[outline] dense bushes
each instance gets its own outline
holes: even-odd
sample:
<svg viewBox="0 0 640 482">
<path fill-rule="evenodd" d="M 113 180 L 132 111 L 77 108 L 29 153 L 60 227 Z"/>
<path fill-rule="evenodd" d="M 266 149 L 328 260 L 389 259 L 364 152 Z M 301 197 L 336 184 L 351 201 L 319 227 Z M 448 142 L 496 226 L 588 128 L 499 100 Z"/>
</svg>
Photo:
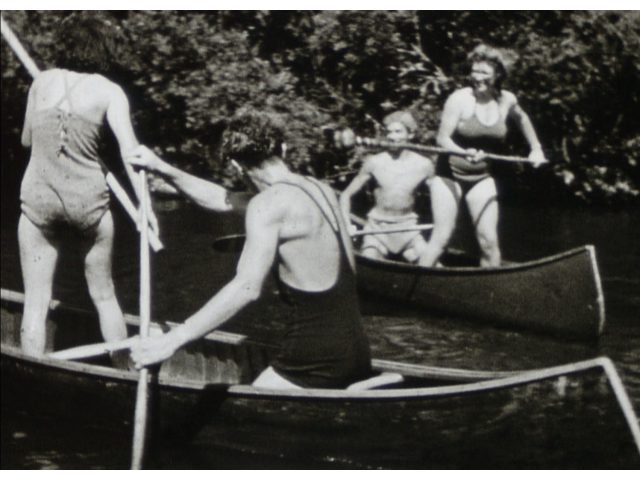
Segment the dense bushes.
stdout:
<svg viewBox="0 0 640 482">
<path fill-rule="evenodd" d="M 640 12 L 415 12 L 211 11 L 207 12 L 139 12 L 93 13 L 120 27 L 132 50 L 122 58 L 131 75 L 122 79 L 130 95 L 141 140 L 159 149 L 175 162 L 201 174 L 211 168 L 218 179 L 229 179 L 215 162 L 218 139 L 226 119 L 238 108 L 247 105 L 278 112 L 288 121 L 291 158 L 301 170 L 313 171 L 322 147 L 321 127 L 328 124 L 349 125 L 365 135 L 376 135 L 381 117 L 396 108 L 411 108 L 422 124 L 421 141 L 432 142 L 444 98 L 465 80 L 464 57 L 480 40 L 517 51 L 520 56 L 507 84 L 532 116 L 553 166 L 536 171 L 522 166 L 501 166 L 511 185 L 547 194 L 550 186 L 590 201 L 625 201 L 639 198 L 638 152 L 640 148 Z M 2 43 L 2 88 L 3 174 L 6 162 L 18 162 L 26 156 L 17 143 L 29 77 Z M 3 12 L 8 21 L 42 67 L 51 65 L 53 53 L 52 32 L 68 12 Z M 515 139 L 513 150 L 523 155 L 527 149 L 519 139 Z"/>
</svg>

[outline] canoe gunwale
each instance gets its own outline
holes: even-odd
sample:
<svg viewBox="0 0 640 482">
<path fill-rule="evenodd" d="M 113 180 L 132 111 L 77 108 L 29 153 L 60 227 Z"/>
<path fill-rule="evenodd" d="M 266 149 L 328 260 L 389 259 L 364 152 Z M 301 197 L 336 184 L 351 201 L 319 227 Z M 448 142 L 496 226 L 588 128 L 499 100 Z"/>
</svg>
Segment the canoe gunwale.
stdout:
<svg viewBox="0 0 640 482">
<path fill-rule="evenodd" d="M 598 309 L 599 318 L 598 321 L 598 334 L 602 334 L 604 331 L 606 314 L 605 313 L 605 305 L 604 294 L 601 281 L 601 276 L 598 267 L 595 248 L 593 245 L 588 245 L 584 247 L 588 250 L 593 274 L 594 274 L 595 284 L 597 292 L 597 298 L 596 298 Z"/>
<path fill-rule="evenodd" d="M 606 371 L 608 378 L 610 370 L 615 368 L 610 359 L 605 356 L 592 359 L 553 367 L 514 372 L 508 376 L 443 386 L 420 388 L 392 388 L 361 391 L 348 391 L 341 389 L 316 389 L 282 390 L 259 388 L 244 384 L 228 384 L 228 394 L 258 397 L 296 399 L 300 398 L 365 400 L 370 399 L 412 399 L 470 393 L 511 387 L 536 381 L 540 381 L 591 369 L 600 368 Z M 30 363 L 87 375 L 133 382 L 137 382 L 137 372 L 128 372 L 109 367 L 66 360 L 58 360 L 45 357 L 36 357 L 23 354 L 20 349 L 3 344 L 2 349 L 3 355 Z M 156 383 L 161 386 L 199 390 L 203 390 L 209 387 L 218 387 L 226 384 L 194 381 L 188 379 L 160 376 Z M 410 368 L 423 366 L 406 364 Z M 405 364 L 397 362 L 398 369 Z M 427 373 L 429 367 L 423 367 Z M 459 371 L 465 373 L 464 368 Z M 410 376 L 414 371 L 410 370 Z"/>
<path fill-rule="evenodd" d="M 542 266 L 560 261 L 586 252 L 590 257 L 594 270 L 597 275 L 598 286 L 600 286 L 600 279 L 595 258 L 595 249 L 593 245 L 585 245 L 572 249 L 534 260 L 521 262 L 515 262 L 508 264 L 495 267 L 481 267 L 477 266 L 467 267 L 429 267 L 414 265 L 400 261 L 386 260 L 379 260 L 366 257 L 359 252 L 356 252 L 356 258 L 365 264 L 376 265 L 381 268 L 388 269 L 398 272 L 406 272 L 413 275 L 426 274 L 432 273 L 445 274 L 450 272 L 453 274 L 476 274 L 480 275 L 489 274 L 495 274 L 503 272 L 516 272 Z"/>
<path fill-rule="evenodd" d="M 482 390 L 516 385 L 539 379 L 543 379 L 587 369 L 604 366 L 607 362 L 612 364 L 605 356 L 600 358 L 553 367 L 516 372 L 495 372 L 437 367 L 374 359 L 371 363 L 375 370 L 397 372 L 411 377 L 437 379 L 462 382 L 441 387 L 393 389 L 377 389 L 360 392 L 349 392 L 348 398 L 359 396 L 366 398 L 387 397 L 397 398 L 402 395 L 423 396 L 421 395 L 451 394 L 459 390 L 463 392 L 473 391 L 474 387 Z M 2 353 L 28 362 L 80 373 L 130 381 L 137 381 L 137 372 L 126 372 L 109 367 L 72 361 L 51 359 L 46 357 L 35 357 L 23 354 L 19 348 L 2 343 Z M 316 396 L 333 398 L 344 397 L 346 391 L 333 389 L 306 389 L 294 391 L 283 391 L 260 389 L 241 384 L 229 386 L 229 392 L 256 395 L 272 395 L 293 397 L 308 396 Z M 160 376 L 157 382 L 162 385 L 200 390 L 206 387 L 221 384 L 164 376 Z M 236 344 L 246 343 L 253 344 L 246 336 L 225 332 L 213 331 L 205 339 L 209 341 Z M 1 289 L 2 301 L 22 303 L 24 295 L 13 291 Z M 87 310 L 74 308 L 54 299 L 51 304 L 53 309 L 72 310 L 76 313 L 83 313 L 90 317 L 94 315 Z M 128 315 L 126 321 L 136 323 L 137 317 Z M 172 326 L 177 324 L 169 322 Z"/>
</svg>

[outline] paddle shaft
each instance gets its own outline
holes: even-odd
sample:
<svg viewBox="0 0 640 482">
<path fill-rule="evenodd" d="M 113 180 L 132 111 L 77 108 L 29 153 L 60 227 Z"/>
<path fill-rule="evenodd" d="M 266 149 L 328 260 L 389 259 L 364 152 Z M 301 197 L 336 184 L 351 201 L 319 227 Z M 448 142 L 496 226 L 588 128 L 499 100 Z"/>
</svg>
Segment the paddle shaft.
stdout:
<svg viewBox="0 0 640 482">
<path fill-rule="evenodd" d="M 115 177 L 111 172 L 107 172 L 106 177 L 106 181 L 112 191 L 134 223 L 138 217 L 137 211 L 133 203 L 122 186 L 118 182 Z M 155 232 L 156 231 L 148 230 L 148 241 L 154 251 L 157 252 L 164 248 L 163 244 Z M 140 226 L 136 224 L 136 229 L 140 232 Z"/>
<path fill-rule="evenodd" d="M 433 224 L 418 224 L 418 225 L 398 227 L 393 228 L 373 229 L 368 228 L 359 230 L 350 234 L 351 237 L 355 237 L 367 235 L 372 235 L 396 233 L 423 231 L 428 230 L 433 228 Z M 244 240 L 245 236 L 244 234 L 232 234 L 216 238 L 212 244 L 214 249 L 223 252 L 236 252 L 241 251 L 242 247 L 240 240 Z"/>
<path fill-rule="evenodd" d="M 5 20 L 0 15 L 0 20 L 1 34 L 23 65 L 34 79 L 41 73 L 36 64 L 26 51 Z M 119 183 L 112 173 L 107 172 L 106 177 L 107 184 L 116 197 L 121 203 L 127 213 L 136 224 L 137 220 L 135 207 L 126 192 Z M 154 252 L 163 249 L 163 245 L 159 238 L 155 232 L 151 232 L 148 237 Z M 102 162 L 101 163 L 102 167 L 106 168 Z"/>
<path fill-rule="evenodd" d="M 417 225 L 391 228 L 373 229 L 362 229 L 350 234 L 351 237 L 355 237 L 359 236 L 368 235 L 387 234 L 394 233 L 411 232 L 428 230 L 433 228 L 433 224 L 419 224 Z"/>
<path fill-rule="evenodd" d="M 149 231 L 148 218 L 148 188 L 146 171 L 143 169 L 139 171 L 140 213 L 140 300 L 140 337 L 143 339 L 149 336 L 150 322 L 151 293 L 150 272 L 150 257 L 148 235 Z M 142 468 L 146 435 L 148 403 L 148 369 L 144 368 L 140 370 L 137 388 L 134 422 L 134 430 L 131 469 L 138 470 Z"/>
<path fill-rule="evenodd" d="M 422 152 L 437 154 L 441 154 L 465 156 L 467 154 L 436 146 L 430 146 L 413 143 L 397 143 L 381 140 L 369 138 L 356 137 L 356 144 L 368 147 L 393 148 L 409 149 Z M 511 162 L 518 162 L 533 163 L 531 160 L 525 157 L 502 155 L 490 153 L 484 153 L 484 156 L 488 159 Z"/>
<path fill-rule="evenodd" d="M 18 58 L 33 78 L 34 78 L 41 72 L 33 60 L 29 55 L 2 16 L 0 16 L 0 29 L 2 35 Z"/>
<path fill-rule="evenodd" d="M 47 354 L 48 357 L 59 360 L 75 360 L 95 357 L 96 356 L 108 354 L 117 351 L 131 348 L 134 344 L 138 342 L 139 337 L 136 336 L 122 340 L 85 345 L 58 351 Z"/>
</svg>

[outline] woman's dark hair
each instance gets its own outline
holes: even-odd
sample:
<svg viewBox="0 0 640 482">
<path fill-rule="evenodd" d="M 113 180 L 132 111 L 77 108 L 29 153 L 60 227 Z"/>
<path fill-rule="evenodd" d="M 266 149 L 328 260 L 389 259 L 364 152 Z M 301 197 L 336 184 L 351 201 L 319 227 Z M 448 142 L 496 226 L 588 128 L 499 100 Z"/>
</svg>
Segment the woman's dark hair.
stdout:
<svg viewBox="0 0 640 482">
<path fill-rule="evenodd" d="M 467 57 L 470 67 L 475 63 L 480 62 L 486 62 L 494 67 L 496 77 L 496 81 L 495 85 L 498 90 L 501 90 L 502 84 L 507 77 L 508 71 L 515 59 L 515 54 L 511 52 L 501 50 L 484 44 L 480 44 L 474 48 L 472 52 Z"/>
<path fill-rule="evenodd" d="M 57 34 L 57 59 L 56 66 L 74 71 L 88 73 L 96 73 L 111 77 L 122 68 L 120 60 L 120 49 L 123 42 L 123 38 L 109 20 L 95 16 L 90 16 L 82 14 L 72 14 L 60 23 Z"/>
<path fill-rule="evenodd" d="M 259 166 L 262 162 L 273 156 L 282 156 L 282 145 L 284 141 L 284 127 L 274 114 L 252 110 L 239 112 L 230 121 L 223 135 L 222 142 L 222 155 L 225 160 L 233 159 L 249 169 Z"/>
</svg>

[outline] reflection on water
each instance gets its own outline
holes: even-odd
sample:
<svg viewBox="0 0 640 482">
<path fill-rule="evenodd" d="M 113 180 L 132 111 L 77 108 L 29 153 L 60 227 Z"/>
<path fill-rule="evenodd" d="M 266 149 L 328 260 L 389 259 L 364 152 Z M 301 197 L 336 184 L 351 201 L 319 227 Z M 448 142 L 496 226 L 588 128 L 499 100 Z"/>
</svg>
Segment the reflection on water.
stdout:
<svg viewBox="0 0 640 482">
<path fill-rule="evenodd" d="M 520 209 L 503 209 L 501 224 L 501 238 L 505 258 L 520 260 L 531 259 L 585 244 L 596 245 L 606 301 L 607 331 L 597 344 L 569 343 L 542 336 L 513 332 L 422 313 L 397 314 L 401 307 L 377 306 L 373 300 L 364 300 L 365 323 L 375 357 L 434 365 L 487 370 L 517 370 L 561 364 L 604 354 L 613 359 L 632 398 L 636 411 L 640 408 L 640 277 L 640 251 L 636 240 L 640 238 L 640 216 L 634 212 L 608 212 Z M 181 321 L 203 304 L 234 274 L 235 257 L 211 250 L 211 242 L 218 236 L 242 231 L 242 222 L 237 215 L 215 216 L 177 201 L 163 201 L 157 206 L 166 250 L 153 258 L 153 317 Z M 73 433 L 51 420 L 41 421 L 29 414 L 8 414 L 2 411 L 2 468 L 124 468 L 129 466 L 129 447 L 110 433 Z M 119 215 L 114 269 L 119 297 L 126 311 L 137 312 L 138 256 L 137 238 L 127 221 Z M 278 461 L 219 453 L 198 454 L 186 448 L 161 455 L 152 462 L 160 468 L 219 467 L 230 468 L 295 467 L 295 461 Z M 262 340 L 277 340 L 283 316 L 274 302 L 273 283 L 267 283 L 263 300 L 248 308 L 223 328 L 228 331 L 241 332 Z M 18 260 L 14 213 L 3 210 L 2 233 L 2 288 L 22 290 Z M 89 304 L 80 263 L 70 250 L 60 264 L 54 296 L 73 303 Z"/>
</svg>

